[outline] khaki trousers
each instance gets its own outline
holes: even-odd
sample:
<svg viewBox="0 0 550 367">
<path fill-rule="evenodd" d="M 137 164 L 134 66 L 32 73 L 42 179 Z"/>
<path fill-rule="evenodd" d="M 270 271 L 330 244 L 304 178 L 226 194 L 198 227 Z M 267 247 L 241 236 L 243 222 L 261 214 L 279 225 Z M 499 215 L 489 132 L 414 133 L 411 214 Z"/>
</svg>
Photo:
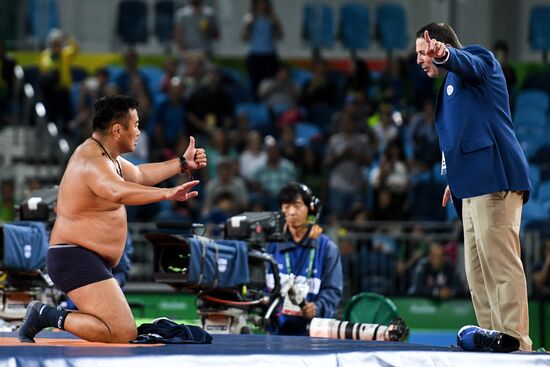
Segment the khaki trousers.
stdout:
<svg viewBox="0 0 550 367">
<path fill-rule="evenodd" d="M 502 331 L 518 338 L 520 342 L 520 348 L 525 351 L 530 351 L 532 347 L 532 342 L 529 336 L 528 307 L 526 280 L 521 260 L 519 235 L 522 207 L 522 193 L 513 191 L 503 191 L 485 195 L 463 199 L 462 204 L 465 250 L 465 270 L 473 304 L 479 326 L 485 329 L 490 329 Z"/>
</svg>

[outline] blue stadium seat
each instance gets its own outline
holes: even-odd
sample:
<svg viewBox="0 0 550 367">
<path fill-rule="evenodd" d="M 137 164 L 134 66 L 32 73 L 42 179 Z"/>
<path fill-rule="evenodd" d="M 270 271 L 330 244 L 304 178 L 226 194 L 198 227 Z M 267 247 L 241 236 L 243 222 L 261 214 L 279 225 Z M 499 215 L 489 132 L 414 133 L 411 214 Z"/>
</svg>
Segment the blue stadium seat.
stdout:
<svg viewBox="0 0 550 367">
<path fill-rule="evenodd" d="M 533 195 L 537 195 L 541 180 L 541 173 L 540 168 L 538 165 L 530 163 L 529 168 L 529 176 L 533 190 Z"/>
<path fill-rule="evenodd" d="M 269 111 L 267 107 L 263 104 L 259 103 L 246 102 L 237 104 L 235 108 L 237 114 L 246 114 L 249 119 L 249 124 L 250 129 L 259 130 L 265 133 L 265 132 L 269 131 L 271 122 Z"/>
<path fill-rule="evenodd" d="M 543 128 L 547 125 L 547 121 L 548 117 L 545 111 L 534 109 L 536 108 L 516 108 L 513 118 L 514 124 L 518 127 L 525 126 L 531 128 Z"/>
<path fill-rule="evenodd" d="M 148 16 L 147 5 L 145 1 L 137 0 L 123 0 L 118 4 L 117 27 L 117 34 L 119 35 L 123 42 L 132 45 L 138 43 L 146 43 L 148 39 Z"/>
<path fill-rule="evenodd" d="M 175 8 L 173 0 L 158 0 L 154 6 L 155 10 L 154 21 L 154 29 L 155 35 L 160 42 L 172 41 L 173 37 L 174 19 Z"/>
<path fill-rule="evenodd" d="M 303 10 L 302 27 L 302 36 L 310 45 L 313 49 L 328 48 L 333 46 L 335 38 L 334 31 L 334 16 L 332 7 L 329 4 L 318 1 L 312 1 L 304 6 Z"/>
<path fill-rule="evenodd" d="M 222 67 L 221 69 L 222 77 L 225 81 L 226 80 L 231 83 L 242 83 L 242 75 L 240 71 L 238 69 L 230 67 Z"/>
<path fill-rule="evenodd" d="M 26 10 L 26 24 L 28 33 L 34 36 L 41 44 L 45 44 L 49 31 L 54 28 L 60 28 L 59 12 L 57 0 L 26 0 L 25 8 Z"/>
<path fill-rule="evenodd" d="M 222 67 L 221 70 L 223 88 L 231 97 L 234 104 L 244 103 L 247 102 L 251 102 L 253 98 L 250 88 L 250 84 L 244 79 L 241 73 L 238 69 L 230 67 Z"/>
<path fill-rule="evenodd" d="M 144 67 L 140 67 L 140 70 L 146 78 L 147 86 L 149 93 L 151 93 L 151 96 L 154 100 L 160 93 L 161 95 L 160 88 L 160 84 L 164 74 L 163 70 L 161 68 L 153 66 L 146 66 Z"/>
<path fill-rule="evenodd" d="M 75 82 L 80 82 L 85 80 L 88 76 L 88 71 L 82 67 L 74 66 L 71 69 L 71 73 L 72 81 Z"/>
<path fill-rule="evenodd" d="M 522 218 L 521 227 L 529 227 L 533 223 L 543 221 L 548 218 L 548 208 L 539 200 L 534 199 L 536 198 L 532 198 L 522 207 Z"/>
<path fill-rule="evenodd" d="M 317 126 L 311 123 L 307 122 L 299 122 L 295 124 L 295 131 L 296 141 L 295 141 L 298 146 L 303 146 L 307 145 L 313 141 L 322 137 L 322 133 L 321 129 Z"/>
<path fill-rule="evenodd" d="M 74 82 L 71 84 L 70 93 L 71 104 L 73 111 L 73 115 L 76 115 L 78 112 L 78 103 L 80 95 L 81 89 L 81 83 L 79 82 Z"/>
<path fill-rule="evenodd" d="M 540 184 L 537 197 L 538 201 L 542 203 L 549 202 L 550 202 L 550 181 L 545 181 Z"/>
<path fill-rule="evenodd" d="M 304 86 L 304 85 L 312 79 L 313 75 L 311 71 L 305 69 L 297 68 L 293 68 L 290 74 L 291 78 L 294 82 L 298 84 L 300 91 Z"/>
<path fill-rule="evenodd" d="M 529 20 L 529 41 L 530 45 L 533 50 L 550 50 L 550 6 L 540 5 L 542 6 L 536 6 L 531 9 Z"/>
<path fill-rule="evenodd" d="M 459 219 L 456 209 L 453 203 L 452 202 L 448 202 L 447 206 L 445 208 L 446 214 L 446 218 L 447 222 L 452 222 L 458 219 Z"/>
<path fill-rule="evenodd" d="M 344 47 L 354 50 L 357 49 L 366 49 L 369 47 L 370 35 L 370 17 L 369 8 L 362 3 L 351 3 L 345 4 L 340 8 L 340 15 L 339 32 Z"/>
<path fill-rule="evenodd" d="M 550 97 L 546 91 L 540 90 L 530 89 L 519 92 L 515 102 L 516 109 L 529 109 L 533 108 L 540 111 L 547 112 L 550 107 Z"/>
<path fill-rule="evenodd" d="M 377 37 L 383 48 L 387 50 L 404 49 L 407 45 L 407 24 L 405 11 L 402 5 L 387 3 L 378 6 L 376 10 L 376 25 Z"/>
</svg>

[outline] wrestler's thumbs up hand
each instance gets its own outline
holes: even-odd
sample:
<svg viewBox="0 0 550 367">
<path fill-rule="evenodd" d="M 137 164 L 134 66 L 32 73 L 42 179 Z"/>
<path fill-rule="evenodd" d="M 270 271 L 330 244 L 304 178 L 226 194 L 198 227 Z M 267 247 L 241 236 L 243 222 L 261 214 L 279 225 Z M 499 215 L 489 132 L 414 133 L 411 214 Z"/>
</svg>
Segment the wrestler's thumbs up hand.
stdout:
<svg viewBox="0 0 550 367">
<path fill-rule="evenodd" d="M 189 169 L 197 169 L 205 167 L 207 164 L 207 158 L 205 150 L 201 148 L 196 148 L 195 144 L 195 140 L 193 136 L 190 136 L 189 140 L 189 144 L 183 156 L 187 163 Z"/>
</svg>

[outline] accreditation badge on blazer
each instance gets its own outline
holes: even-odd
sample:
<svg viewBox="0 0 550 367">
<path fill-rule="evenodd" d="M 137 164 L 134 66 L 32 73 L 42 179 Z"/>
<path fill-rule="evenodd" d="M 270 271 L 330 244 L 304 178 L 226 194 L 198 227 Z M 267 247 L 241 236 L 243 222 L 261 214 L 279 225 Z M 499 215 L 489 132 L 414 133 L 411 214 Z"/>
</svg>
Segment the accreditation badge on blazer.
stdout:
<svg viewBox="0 0 550 367">
<path fill-rule="evenodd" d="M 445 156 L 443 150 L 442 152 L 441 169 L 441 176 L 446 175 L 447 171 Z"/>
<path fill-rule="evenodd" d="M 447 85 L 446 90 L 447 95 L 450 96 L 453 94 L 454 90 L 454 89 L 453 85 Z"/>
</svg>

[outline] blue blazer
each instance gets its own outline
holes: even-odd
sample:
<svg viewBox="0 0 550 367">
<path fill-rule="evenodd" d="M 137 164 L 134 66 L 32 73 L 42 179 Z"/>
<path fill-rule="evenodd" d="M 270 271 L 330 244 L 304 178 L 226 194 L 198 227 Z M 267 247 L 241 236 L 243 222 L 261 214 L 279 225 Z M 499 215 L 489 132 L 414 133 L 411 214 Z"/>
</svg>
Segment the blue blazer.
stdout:
<svg viewBox="0 0 550 367">
<path fill-rule="evenodd" d="M 491 52 L 477 44 L 460 49 L 449 48 L 450 55 L 445 63 L 438 66 L 448 71 L 438 92 L 435 115 L 435 120 L 441 148 L 444 153 L 446 162 L 447 180 L 452 193 L 459 199 L 473 197 L 505 190 L 521 190 L 527 193 L 524 197 L 526 202 L 531 188 L 529 178 L 527 161 L 515 134 L 510 111 L 506 82 L 500 65 Z"/>
</svg>

